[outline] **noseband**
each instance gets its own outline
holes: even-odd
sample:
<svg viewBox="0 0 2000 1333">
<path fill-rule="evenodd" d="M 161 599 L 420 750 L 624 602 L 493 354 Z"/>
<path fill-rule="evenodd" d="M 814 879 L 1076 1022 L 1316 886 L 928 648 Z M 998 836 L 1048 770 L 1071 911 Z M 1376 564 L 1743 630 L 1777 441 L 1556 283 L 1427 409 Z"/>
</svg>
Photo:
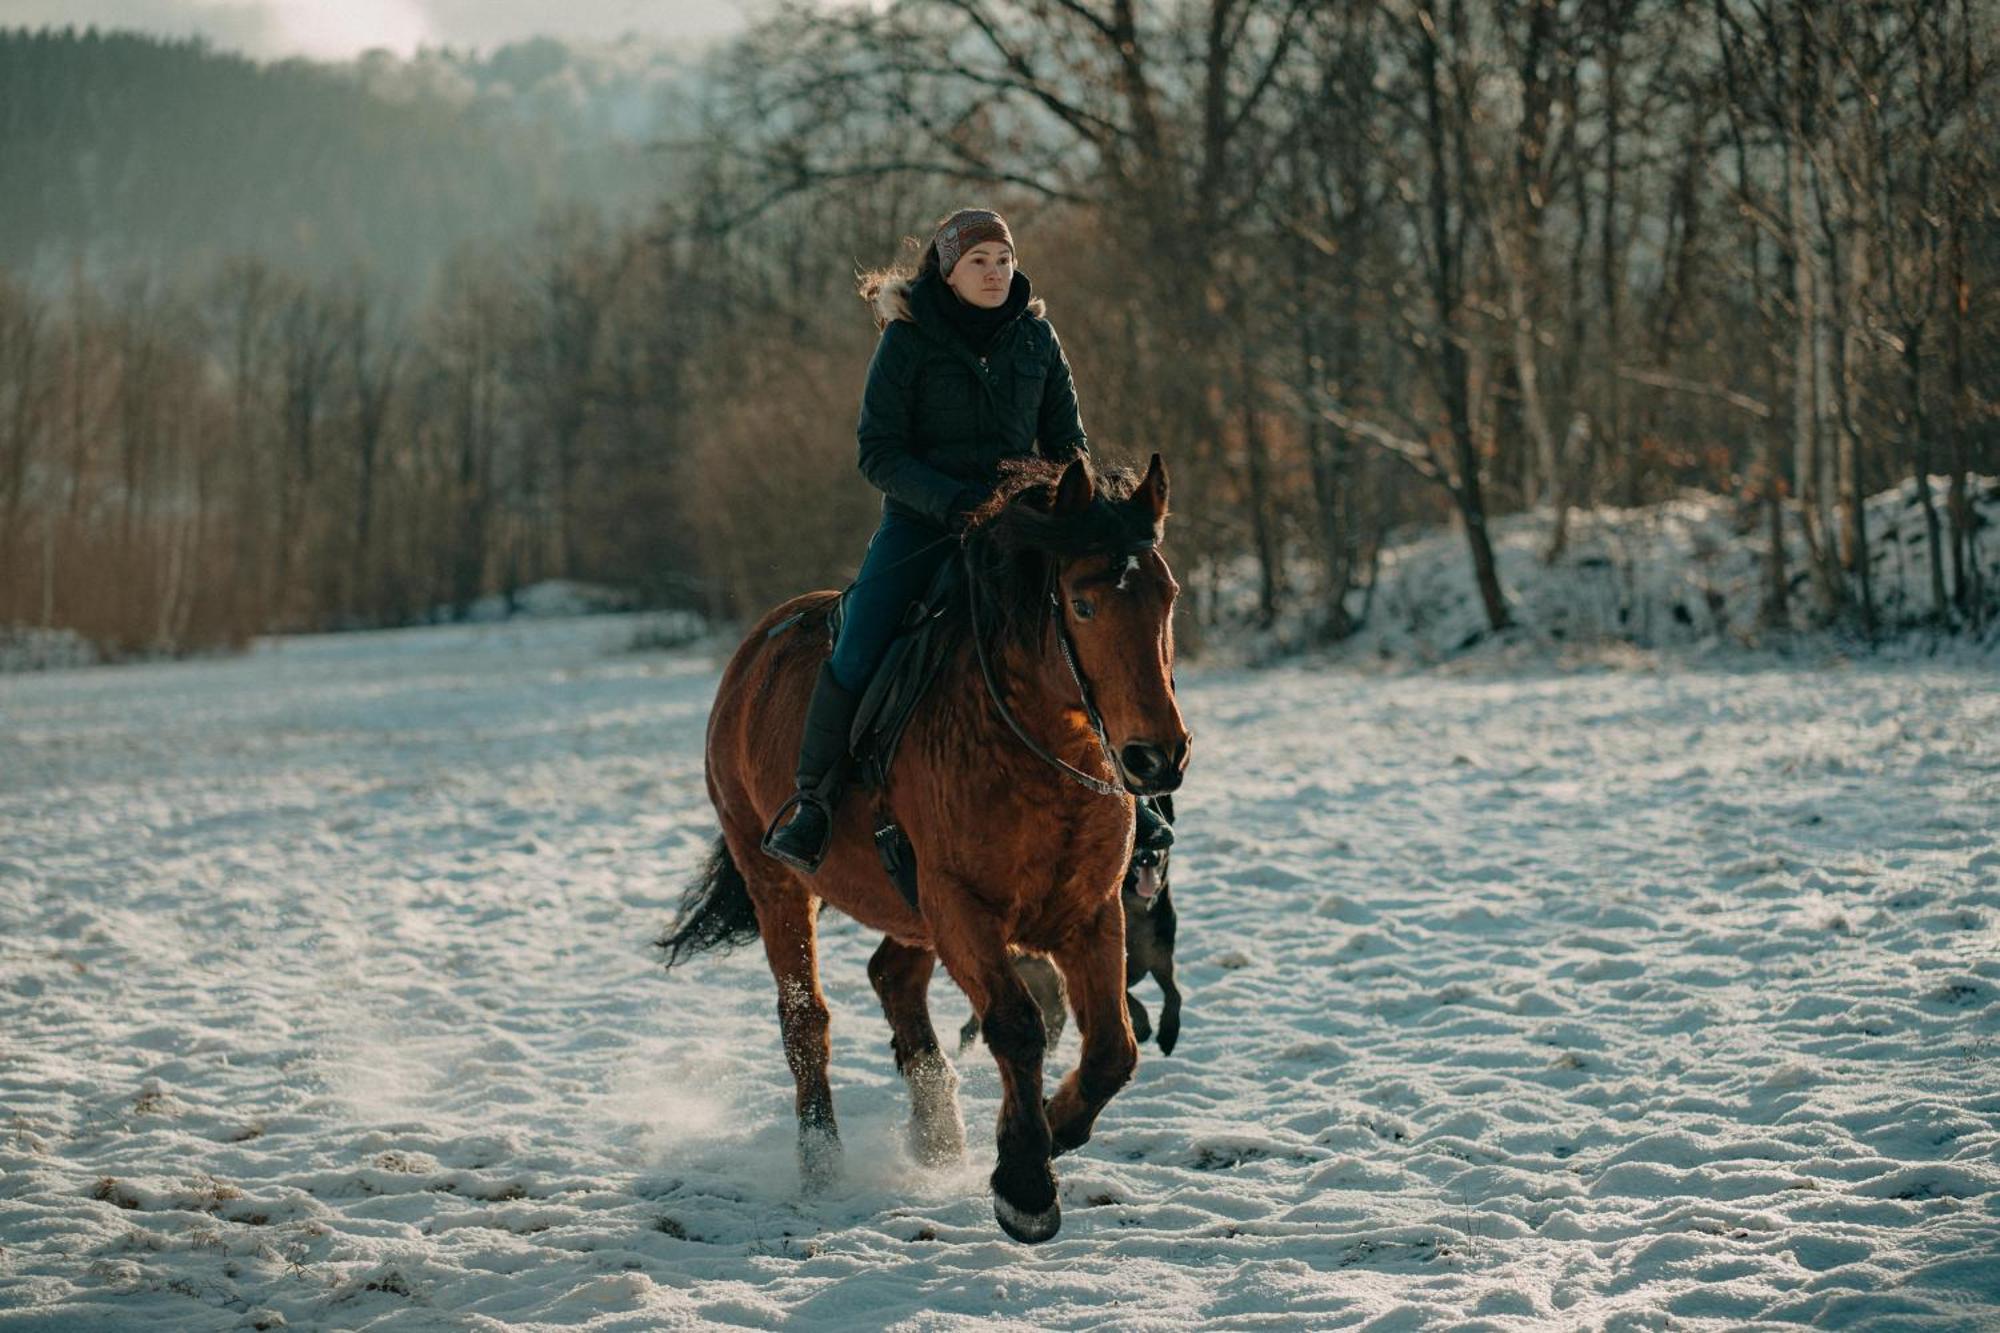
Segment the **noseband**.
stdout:
<svg viewBox="0 0 2000 1333">
<path fill-rule="evenodd" d="M 979 581 L 968 549 L 962 548 L 961 557 L 965 562 L 972 634 L 987 692 L 1004 721 L 1029 750 L 1082 785 L 1101 795 L 1125 795 L 1123 784 L 1108 783 L 1077 768 L 1053 754 L 1030 737 L 1002 699 L 985 646 L 985 637 L 979 621 Z M 1078 667 L 1056 589 L 1056 577 L 1052 567 L 1047 588 L 1047 604 L 1054 619 L 1060 652 L 1075 684 L 1100 749 L 1115 778 L 1121 771 L 1112 751 L 1105 728 L 1089 686 Z M 1153 549 L 1149 542 L 1139 549 Z M 1137 553 L 1127 551 L 1128 559 Z"/>
</svg>

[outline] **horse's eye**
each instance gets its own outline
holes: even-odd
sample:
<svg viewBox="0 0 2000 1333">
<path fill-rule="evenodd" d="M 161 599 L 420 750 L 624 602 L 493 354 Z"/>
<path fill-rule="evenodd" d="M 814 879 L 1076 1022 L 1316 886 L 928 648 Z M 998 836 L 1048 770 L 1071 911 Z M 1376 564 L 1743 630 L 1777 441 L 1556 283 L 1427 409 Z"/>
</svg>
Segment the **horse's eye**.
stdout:
<svg viewBox="0 0 2000 1333">
<path fill-rule="evenodd" d="M 1072 609 L 1079 620 L 1089 620 L 1094 614 L 1094 608 L 1088 600 L 1078 598 L 1072 600 Z"/>
</svg>

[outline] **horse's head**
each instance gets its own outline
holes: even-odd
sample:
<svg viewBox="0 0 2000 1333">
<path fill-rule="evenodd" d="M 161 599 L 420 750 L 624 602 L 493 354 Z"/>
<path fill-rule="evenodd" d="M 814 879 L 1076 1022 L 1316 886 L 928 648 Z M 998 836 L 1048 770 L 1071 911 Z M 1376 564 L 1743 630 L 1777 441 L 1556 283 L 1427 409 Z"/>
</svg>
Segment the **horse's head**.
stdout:
<svg viewBox="0 0 2000 1333">
<path fill-rule="evenodd" d="M 1101 718 L 1120 779 L 1130 792 L 1148 795 L 1170 792 L 1180 786 L 1192 740 L 1174 697 L 1172 609 L 1179 587 L 1159 548 L 1168 506 L 1167 469 L 1156 453 L 1142 478 L 1122 468 L 1100 475 L 1085 457 L 1059 469 L 1051 464 L 1016 465 L 974 524 L 970 545 L 987 587 L 1013 587 L 1013 595 L 1000 598 L 1015 637 L 1034 652 L 1053 695 L 1081 700 L 1063 655 L 1068 650 Z"/>
</svg>

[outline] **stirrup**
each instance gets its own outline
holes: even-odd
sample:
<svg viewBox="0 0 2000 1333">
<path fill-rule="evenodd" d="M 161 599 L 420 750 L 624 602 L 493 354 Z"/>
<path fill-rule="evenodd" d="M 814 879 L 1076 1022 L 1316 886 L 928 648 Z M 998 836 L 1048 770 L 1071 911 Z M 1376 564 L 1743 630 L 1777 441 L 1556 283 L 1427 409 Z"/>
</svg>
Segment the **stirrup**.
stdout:
<svg viewBox="0 0 2000 1333">
<path fill-rule="evenodd" d="M 779 807 L 760 844 L 761 851 L 773 858 L 810 874 L 815 874 L 830 849 L 833 830 L 833 812 L 830 806 L 817 792 L 798 790 Z M 817 851 L 807 856 L 795 855 L 776 846 L 776 839 L 789 825 L 788 815 L 797 808 L 808 804 L 815 806 L 825 818 L 826 830 Z"/>
</svg>

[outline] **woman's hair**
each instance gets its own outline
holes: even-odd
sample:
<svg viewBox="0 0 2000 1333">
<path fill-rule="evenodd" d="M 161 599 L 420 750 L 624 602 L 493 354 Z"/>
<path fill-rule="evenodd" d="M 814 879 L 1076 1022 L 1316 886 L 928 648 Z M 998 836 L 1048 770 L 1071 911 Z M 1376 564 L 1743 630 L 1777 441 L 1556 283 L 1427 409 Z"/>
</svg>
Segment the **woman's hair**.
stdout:
<svg viewBox="0 0 2000 1333">
<path fill-rule="evenodd" d="M 898 263 L 878 269 L 857 272 L 857 289 L 861 299 L 873 309 L 879 292 L 885 287 L 895 283 L 912 281 L 926 274 L 939 273 L 941 266 L 934 235 L 946 219 L 941 219 L 933 229 L 932 240 L 922 241 L 906 235 L 901 242 L 902 258 Z"/>
</svg>

